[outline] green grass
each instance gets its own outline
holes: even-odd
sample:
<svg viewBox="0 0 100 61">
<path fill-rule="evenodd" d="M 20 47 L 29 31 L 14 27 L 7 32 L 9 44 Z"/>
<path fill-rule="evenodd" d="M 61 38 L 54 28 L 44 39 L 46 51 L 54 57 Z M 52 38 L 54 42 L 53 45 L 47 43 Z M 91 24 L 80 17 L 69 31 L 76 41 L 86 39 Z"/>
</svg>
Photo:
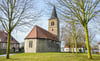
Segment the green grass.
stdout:
<svg viewBox="0 0 100 61">
<path fill-rule="evenodd" d="M 5 57 L 0 57 L 0 61 L 100 61 L 100 55 L 98 54 L 93 54 L 93 59 L 89 59 L 87 58 L 87 54 L 78 54 L 78 55 L 71 53 L 21 53 L 19 54 L 18 54 L 10 56 L 10 59 L 5 59 Z"/>
</svg>

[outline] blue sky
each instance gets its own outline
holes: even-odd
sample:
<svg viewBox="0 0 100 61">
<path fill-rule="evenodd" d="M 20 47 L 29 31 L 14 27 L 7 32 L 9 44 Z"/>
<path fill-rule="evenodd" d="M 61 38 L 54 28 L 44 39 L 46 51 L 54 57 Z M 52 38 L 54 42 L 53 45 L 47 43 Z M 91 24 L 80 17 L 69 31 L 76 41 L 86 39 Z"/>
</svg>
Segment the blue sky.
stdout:
<svg viewBox="0 0 100 61">
<path fill-rule="evenodd" d="M 50 7 L 46 4 L 46 0 L 36 0 L 36 2 L 39 2 L 35 5 L 37 9 L 38 10 L 42 10 L 43 11 L 42 16 L 37 19 L 35 23 L 32 24 L 37 25 L 47 30 L 48 30 L 48 19 L 50 18 L 53 6 L 52 8 L 50 5 Z M 23 32 L 17 31 L 13 33 L 13 35 L 20 43 L 25 41 L 24 40 L 24 39 L 32 29 L 34 26 L 33 26 L 25 32 Z M 95 24 L 97 23 L 94 23 L 91 21 L 88 26 L 90 28 L 91 28 L 92 31 L 97 33 L 96 34 L 96 35 L 94 39 L 96 41 L 100 41 L 100 33 L 96 32 L 94 27 L 97 26 Z M 37 22 L 37 20 L 38 20 L 38 21 Z"/>
</svg>

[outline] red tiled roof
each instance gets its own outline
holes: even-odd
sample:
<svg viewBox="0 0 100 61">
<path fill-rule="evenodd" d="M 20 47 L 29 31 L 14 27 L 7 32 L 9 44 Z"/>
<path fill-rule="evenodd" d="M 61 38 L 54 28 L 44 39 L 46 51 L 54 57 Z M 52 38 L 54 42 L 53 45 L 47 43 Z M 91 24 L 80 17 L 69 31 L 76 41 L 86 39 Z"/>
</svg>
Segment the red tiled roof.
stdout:
<svg viewBox="0 0 100 61">
<path fill-rule="evenodd" d="M 77 48 L 83 48 L 84 47 L 84 43 L 78 43 L 77 46 Z M 66 43 L 64 47 L 65 48 L 69 48 L 69 47 L 69 43 Z M 73 45 L 70 46 L 72 49 L 73 47 Z M 75 46 L 74 47 L 75 49 Z"/>
<path fill-rule="evenodd" d="M 1 39 L 0 43 L 7 43 L 7 35 L 8 35 L 5 31 L 1 30 L 0 31 L 0 39 Z M 19 44 L 18 40 L 17 42 L 11 35 L 11 39 L 10 43 L 14 43 Z"/>
<path fill-rule="evenodd" d="M 25 39 L 49 39 L 53 40 L 58 41 L 57 36 L 47 31 L 40 27 L 36 25 L 35 26 L 27 36 Z"/>
<path fill-rule="evenodd" d="M 66 44 L 64 47 L 65 48 L 69 48 Z"/>
</svg>

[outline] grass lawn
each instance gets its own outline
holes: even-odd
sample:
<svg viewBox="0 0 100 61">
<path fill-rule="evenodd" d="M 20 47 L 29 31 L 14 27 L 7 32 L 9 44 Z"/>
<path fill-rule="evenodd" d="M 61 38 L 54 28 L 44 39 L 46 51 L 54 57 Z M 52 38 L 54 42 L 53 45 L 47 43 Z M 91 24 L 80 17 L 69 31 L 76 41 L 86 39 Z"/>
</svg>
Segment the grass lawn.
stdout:
<svg viewBox="0 0 100 61">
<path fill-rule="evenodd" d="M 93 59 L 89 59 L 87 58 L 87 54 L 80 54 L 76 55 L 72 53 L 21 53 L 19 54 L 18 54 L 10 56 L 10 59 L 5 59 L 5 57 L 0 57 L 0 61 L 100 61 L 100 55 L 96 54 L 93 55 Z"/>
</svg>

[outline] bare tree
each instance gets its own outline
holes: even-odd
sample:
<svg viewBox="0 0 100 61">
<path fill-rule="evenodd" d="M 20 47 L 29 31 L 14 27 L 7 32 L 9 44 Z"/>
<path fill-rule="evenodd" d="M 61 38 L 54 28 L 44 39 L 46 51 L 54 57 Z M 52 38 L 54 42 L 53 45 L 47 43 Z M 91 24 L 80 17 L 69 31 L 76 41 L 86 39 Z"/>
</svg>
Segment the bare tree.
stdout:
<svg viewBox="0 0 100 61">
<path fill-rule="evenodd" d="M 66 38 L 67 39 L 69 39 L 70 37 L 71 45 L 73 45 L 73 53 L 74 51 L 74 45 L 75 43 L 76 53 L 77 55 L 77 36 L 76 23 L 73 21 L 67 21 L 67 23 L 65 29 L 64 27 L 65 31 L 62 31 L 67 35 Z M 64 35 L 63 37 L 65 37 Z M 65 20 L 65 19 L 64 18 L 64 20 Z M 70 40 L 68 40 L 68 41 L 69 41 Z"/>
<path fill-rule="evenodd" d="M 11 34 L 14 29 L 22 25 L 26 25 L 28 28 L 29 24 L 31 25 L 33 22 L 33 20 L 36 16 L 35 11 L 33 14 L 33 10 L 30 9 L 34 7 L 33 6 L 32 3 L 33 5 L 32 0 L 0 0 L 0 22 L 2 25 L 4 29 L 8 34 L 7 45 L 7 53 L 6 51 L 7 54 L 6 59 L 9 59 L 10 47 Z"/>
<path fill-rule="evenodd" d="M 96 35 L 95 32 L 93 32 L 90 28 L 89 31 L 89 39 L 91 51 L 92 54 L 92 43 L 95 43 L 97 41 L 94 41 L 95 35 Z"/>
<path fill-rule="evenodd" d="M 89 22 L 93 19 L 97 19 L 95 18 L 98 17 L 99 12 L 100 14 L 100 9 L 98 9 L 98 6 L 100 2 L 100 0 L 94 0 L 96 1 L 92 0 L 58 0 L 58 2 L 62 5 L 60 6 L 64 6 L 60 8 L 59 9 L 61 13 L 60 14 L 68 19 L 74 20 L 75 21 L 79 21 L 84 28 L 85 32 L 86 41 L 87 45 L 88 57 L 89 58 L 91 59 L 92 57 L 90 50 L 89 42 L 88 31 L 88 27 L 87 27 Z"/>
<path fill-rule="evenodd" d="M 78 31 L 77 36 L 78 44 L 79 44 L 83 45 L 84 42 L 84 52 L 85 54 L 86 52 L 86 46 L 85 41 L 86 43 L 85 39 L 86 41 L 85 36 L 84 28 L 82 27 L 80 27 Z"/>
<path fill-rule="evenodd" d="M 96 33 L 91 31 L 93 30 L 89 30 L 89 39 L 90 43 L 94 42 L 93 39 L 94 39 L 96 34 L 94 34 Z"/>
<path fill-rule="evenodd" d="M 75 43 L 76 53 L 77 55 L 77 39 L 76 32 L 77 34 L 76 30 L 76 26 L 75 21 L 67 21 L 69 24 L 70 25 L 69 30 L 70 35 L 71 34 L 73 41 L 73 53 L 74 51 L 74 45 Z"/>
</svg>

